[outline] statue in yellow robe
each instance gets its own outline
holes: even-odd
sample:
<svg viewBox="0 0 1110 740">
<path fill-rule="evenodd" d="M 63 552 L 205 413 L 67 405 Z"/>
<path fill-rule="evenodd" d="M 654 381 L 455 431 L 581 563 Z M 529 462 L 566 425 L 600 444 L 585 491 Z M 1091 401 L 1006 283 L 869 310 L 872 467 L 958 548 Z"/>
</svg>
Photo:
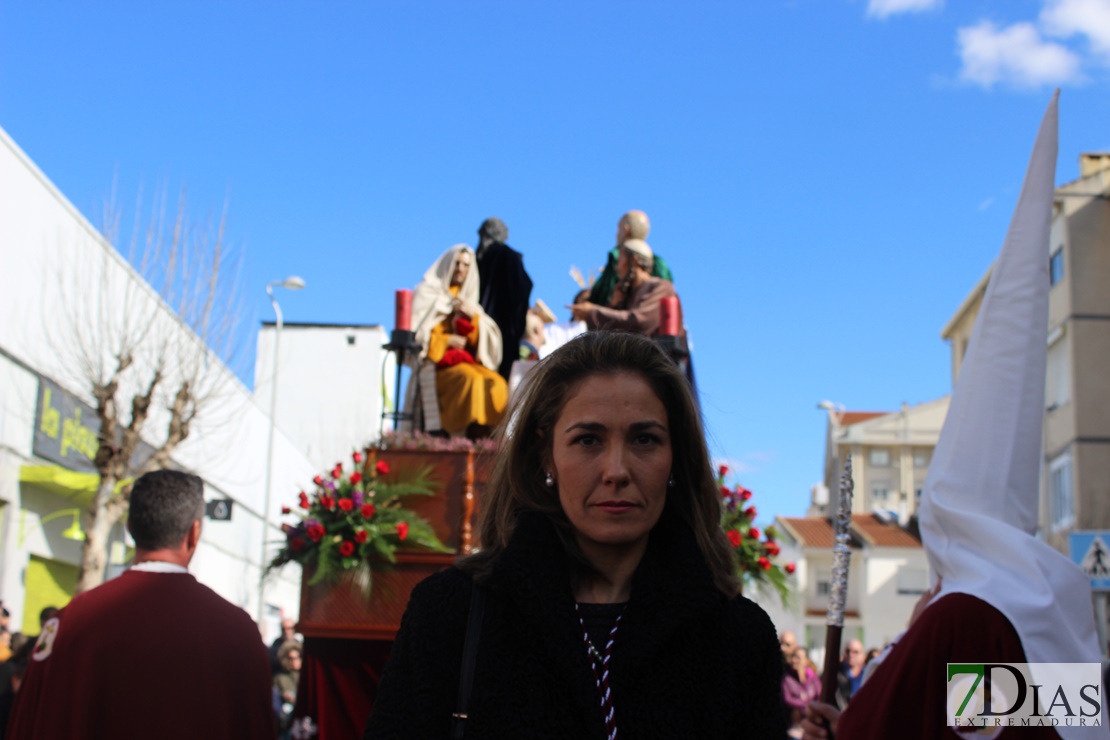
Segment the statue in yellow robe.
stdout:
<svg viewBox="0 0 1110 740">
<path fill-rule="evenodd" d="M 507 406 L 508 392 L 505 380 L 496 372 L 502 352 L 500 331 L 496 324 L 482 309 L 478 301 L 478 278 L 473 250 L 469 246 L 460 244 L 448 249 L 427 272 L 414 292 L 413 313 L 418 322 L 415 330 L 417 340 L 423 347 L 420 360 L 436 364 L 436 388 L 442 429 L 453 436 L 469 433 L 485 433 L 500 421 Z"/>
</svg>

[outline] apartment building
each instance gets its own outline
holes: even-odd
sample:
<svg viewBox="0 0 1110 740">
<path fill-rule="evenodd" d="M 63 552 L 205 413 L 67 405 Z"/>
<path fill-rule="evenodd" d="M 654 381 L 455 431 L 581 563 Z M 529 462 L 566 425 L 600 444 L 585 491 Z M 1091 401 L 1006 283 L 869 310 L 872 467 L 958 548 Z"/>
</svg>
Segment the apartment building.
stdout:
<svg viewBox="0 0 1110 740">
<path fill-rule="evenodd" d="M 852 510 L 854 514 L 888 513 L 904 525 L 916 513 L 929 464 L 948 409 L 949 397 L 945 397 L 913 406 L 905 405 L 896 412 L 872 412 L 845 410 L 827 402 L 823 406 L 827 409 L 826 442 L 823 482 L 813 487 L 809 516 L 829 516 L 829 500 L 834 500 L 844 462 L 850 457 L 852 461 L 854 492 Z"/>
<path fill-rule="evenodd" d="M 1110 374 L 1106 368 L 1110 355 L 1110 152 L 1080 154 L 1080 178 L 1057 188 L 1049 244 L 1045 245 L 1050 278 L 1048 353 L 1041 481 L 1040 530 L 1048 543 L 1066 553 L 1068 534 L 1076 530 L 1110 529 Z M 989 279 L 989 271 L 968 295 L 941 332 L 951 346 L 953 386 L 958 376 Z"/>
</svg>

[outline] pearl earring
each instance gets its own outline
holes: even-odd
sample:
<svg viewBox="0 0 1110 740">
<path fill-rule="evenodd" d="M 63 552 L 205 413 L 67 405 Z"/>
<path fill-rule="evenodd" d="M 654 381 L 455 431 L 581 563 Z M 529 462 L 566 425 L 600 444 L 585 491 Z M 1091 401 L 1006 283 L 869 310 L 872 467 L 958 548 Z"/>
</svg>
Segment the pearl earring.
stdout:
<svg viewBox="0 0 1110 740">
<path fill-rule="evenodd" d="M 550 488 L 555 485 L 555 480 L 553 474 L 549 471 L 547 471 L 545 479 L 545 485 Z"/>
<path fill-rule="evenodd" d="M 676 483 L 674 477 L 672 476 L 674 475 L 670 476 L 667 483 L 668 487 L 673 489 L 675 487 Z"/>
</svg>

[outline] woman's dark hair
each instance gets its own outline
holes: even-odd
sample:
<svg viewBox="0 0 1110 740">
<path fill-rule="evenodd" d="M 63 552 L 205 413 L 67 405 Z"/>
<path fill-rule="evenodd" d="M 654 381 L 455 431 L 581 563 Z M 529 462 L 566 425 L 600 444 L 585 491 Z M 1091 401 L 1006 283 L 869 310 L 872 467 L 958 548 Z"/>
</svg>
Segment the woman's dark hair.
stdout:
<svg viewBox="0 0 1110 740">
<path fill-rule="evenodd" d="M 459 566 L 481 583 L 508 543 L 522 511 L 543 512 L 555 526 L 569 558 L 581 566 L 590 567 L 573 536 L 573 529 L 562 509 L 558 496 L 544 484 L 545 471 L 551 467 L 553 428 L 572 390 L 587 377 L 625 372 L 639 375 L 649 384 L 667 411 L 672 450 L 674 487 L 668 489 L 663 518 L 677 519 L 691 530 L 719 589 L 729 597 L 737 593 L 738 582 L 733 573 L 733 554 L 720 527 L 720 492 L 713 474 L 698 408 L 687 382 L 671 359 L 651 339 L 628 333 L 589 332 L 575 338 L 541 361 L 527 378 L 497 432 L 500 444 L 491 475 L 482 497 L 479 532 L 482 551 L 459 562 Z"/>
</svg>

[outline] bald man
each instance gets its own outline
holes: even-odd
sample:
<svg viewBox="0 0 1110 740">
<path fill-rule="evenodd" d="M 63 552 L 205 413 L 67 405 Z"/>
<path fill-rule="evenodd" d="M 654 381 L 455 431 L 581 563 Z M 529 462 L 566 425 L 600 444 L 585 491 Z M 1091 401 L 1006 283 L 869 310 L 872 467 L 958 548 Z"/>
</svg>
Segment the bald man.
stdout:
<svg viewBox="0 0 1110 740">
<path fill-rule="evenodd" d="M 851 698 L 859 689 L 862 684 L 865 662 L 865 653 L 862 643 L 856 639 L 852 639 L 847 642 L 844 653 L 844 661 L 841 665 L 838 675 L 837 704 L 842 709 L 847 706 Z"/>
<path fill-rule="evenodd" d="M 619 291 L 614 295 L 618 283 L 617 264 L 620 254 L 620 247 L 629 239 L 646 240 L 650 230 L 650 222 L 646 213 L 640 210 L 633 210 L 623 214 L 617 224 L 616 245 L 609 253 L 606 267 L 592 287 L 588 301 L 599 306 L 621 308 L 628 291 Z M 670 269 L 656 252 L 651 275 L 673 283 L 673 276 Z"/>
<path fill-rule="evenodd" d="M 584 321 L 590 330 L 625 331 L 651 337 L 657 336 L 661 326 L 663 298 L 677 297 L 672 282 L 652 276 L 653 253 L 647 242 L 637 238 L 629 238 L 621 245 L 616 270 L 619 281 L 627 295 L 620 308 L 609 308 L 589 302 L 571 305 L 573 319 Z M 679 304 L 679 326 L 681 327 L 681 304 Z"/>
</svg>

